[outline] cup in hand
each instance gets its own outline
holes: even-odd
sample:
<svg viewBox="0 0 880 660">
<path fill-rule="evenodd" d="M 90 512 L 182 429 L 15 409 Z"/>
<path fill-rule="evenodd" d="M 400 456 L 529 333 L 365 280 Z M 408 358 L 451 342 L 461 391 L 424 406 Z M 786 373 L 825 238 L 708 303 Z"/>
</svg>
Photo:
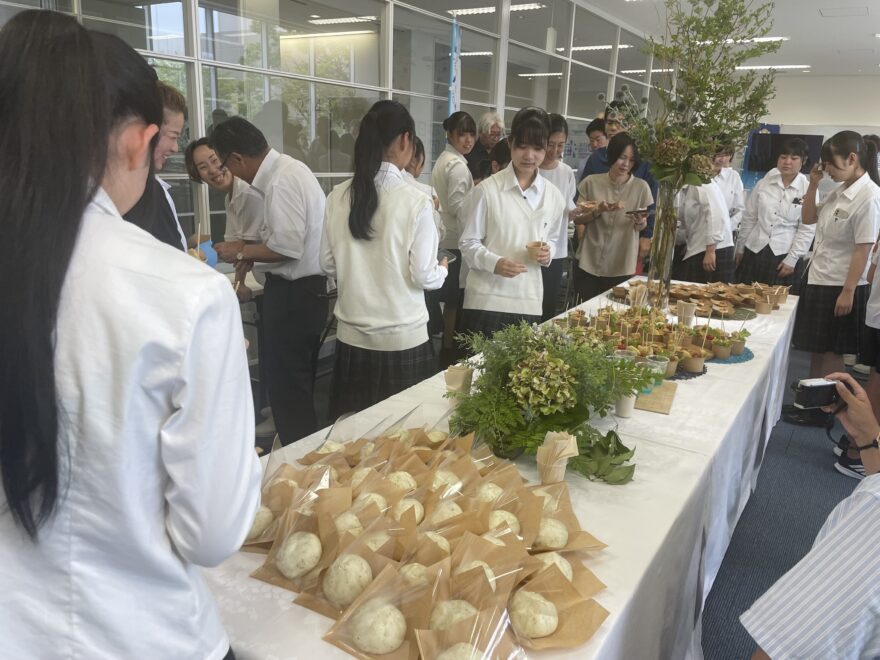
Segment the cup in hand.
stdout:
<svg viewBox="0 0 880 660">
<path fill-rule="evenodd" d="M 538 261 L 540 254 L 544 249 L 549 247 L 547 242 L 539 241 L 534 241 L 527 244 L 526 248 L 527 248 L 529 258 L 533 261 Z"/>
</svg>

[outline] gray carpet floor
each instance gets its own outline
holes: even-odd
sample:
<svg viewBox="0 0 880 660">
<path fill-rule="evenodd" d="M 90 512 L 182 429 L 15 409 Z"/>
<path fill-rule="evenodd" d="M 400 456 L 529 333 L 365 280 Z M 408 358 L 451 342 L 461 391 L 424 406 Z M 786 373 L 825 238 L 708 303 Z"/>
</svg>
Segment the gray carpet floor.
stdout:
<svg viewBox="0 0 880 660">
<path fill-rule="evenodd" d="M 715 582 L 707 600 L 703 621 L 703 651 L 706 660 L 737 660 L 750 658 L 756 645 L 739 622 L 739 616 L 780 577 L 808 552 L 818 531 L 833 508 L 853 491 L 857 484 L 856 480 L 842 475 L 833 468 L 832 446 L 823 429 L 794 426 L 780 421 L 773 430 L 756 487 L 739 521 Z M 792 351 L 789 370 L 789 381 L 808 376 L 808 356 L 798 351 Z M 832 432 L 838 438 L 842 432 L 839 423 Z M 785 403 L 791 402 L 792 394 L 789 390 Z"/>
</svg>

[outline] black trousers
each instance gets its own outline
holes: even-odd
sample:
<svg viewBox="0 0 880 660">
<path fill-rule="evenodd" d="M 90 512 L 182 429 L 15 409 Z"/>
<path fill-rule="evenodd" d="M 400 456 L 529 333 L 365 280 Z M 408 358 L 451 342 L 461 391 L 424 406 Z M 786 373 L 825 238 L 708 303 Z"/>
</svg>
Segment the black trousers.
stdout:
<svg viewBox="0 0 880 660">
<path fill-rule="evenodd" d="M 560 258 L 558 259 L 553 259 L 547 267 L 541 269 L 543 284 L 542 321 L 545 321 L 556 316 L 558 303 L 559 294 L 563 273 L 563 265 L 567 258 Z"/>
<path fill-rule="evenodd" d="M 329 303 L 326 297 L 326 279 L 322 276 L 311 276 L 291 281 L 272 274 L 267 274 L 263 300 L 263 328 L 265 364 L 263 372 L 277 430 L 283 445 L 287 445 L 317 430 L 317 419 L 314 406 L 313 391 L 321 333 L 327 320 Z"/>
</svg>

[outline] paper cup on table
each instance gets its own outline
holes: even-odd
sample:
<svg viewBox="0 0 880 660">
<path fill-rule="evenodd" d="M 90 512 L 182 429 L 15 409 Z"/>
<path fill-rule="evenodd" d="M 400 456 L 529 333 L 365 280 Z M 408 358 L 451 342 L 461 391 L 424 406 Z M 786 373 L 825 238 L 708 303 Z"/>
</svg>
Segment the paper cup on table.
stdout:
<svg viewBox="0 0 880 660">
<path fill-rule="evenodd" d="M 628 396 L 619 396 L 615 405 L 615 415 L 619 417 L 628 418 L 632 415 L 637 397 L 636 393 Z"/>
<path fill-rule="evenodd" d="M 541 241 L 534 241 L 527 244 L 526 248 L 527 248 L 529 258 L 533 261 L 537 262 L 539 257 L 540 252 L 546 247 L 548 247 L 548 243 Z"/>
<path fill-rule="evenodd" d="M 690 326 L 693 324 L 694 318 L 696 312 L 697 304 L 692 302 L 680 301 L 677 304 L 678 318 L 680 325 Z"/>
</svg>

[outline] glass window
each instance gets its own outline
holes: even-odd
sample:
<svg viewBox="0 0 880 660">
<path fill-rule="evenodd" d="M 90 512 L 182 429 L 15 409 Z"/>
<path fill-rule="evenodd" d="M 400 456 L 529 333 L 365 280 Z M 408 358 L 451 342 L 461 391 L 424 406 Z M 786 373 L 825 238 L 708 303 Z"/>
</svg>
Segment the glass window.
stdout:
<svg viewBox="0 0 880 660">
<path fill-rule="evenodd" d="M 493 38 L 470 30 L 461 29 L 461 99 L 487 103 L 494 101 L 495 85 L 494 75 L 495 71 L 494 55 L 498 48 L 498 39 Z M 396 47 L 395 59 L 398 55 Z"/>
<path fill-rule="evenodd" d="M 154 3 L 115 2 L 110 0 L 81 0 L 84 27 L 111 33 L 121 38 L 134 48 L 170 55 L 185 55 L 185 45 L 182 1 Z"/>
<path fill-rule="evenodd" d="M 618 55 L 618 61 L 617 72 L 630 77 L 637 77 L 646 73 L 648 60 L 647 49 L 647 44 L 645 40 L 621 29 L 620 38 L 620 45 Z"/>
<path fill-rule="evenodd" d="M 561 112 L 563 104 L 562 93 L 562 80 L 565 73 L 565 62 L 558 58 L 512 44 L 509 47 L 507 73 L 506 106 L 516 108 L 532 105 L 544 108 L 549 112 Z"/>
<path fill-rule="evenodd" d="M 450 80 L 450 63 L 452 23 L 396 6 L 394 24 L 393 87 L 400 90 L 447 98 Z M 494 91 L 494 54 L 497 49 L 497 39 L 466 29 L 461 29 L 461 99 L 470 101 L 491 102 Z"/>
<path fill-rule="evenodd" d="M 449 19 L 455 16 L 460 24 L 474 27 L 495 34 L 499 33 L 497 8 L 500 3 L 495 0 L 405 0 L 408 4 L 434 13 Z M 397 23 L 397 15 L 401 8 L 395 6 L 395 23 Z M 518 11 L 513 8 L 522 3 L 516 2 L 512 6 L 512 11 Z M 537 3 L 529 3 L 530 6 Z"/>
<path fill-rule="evenodd" d="M 600 101 L 598 96 L 607 94 L 609 75 L 600 71 L 573 63 L 571 67 L 571 74 L 569 81 L 568 114 L 579 117 L 592 118 L 604 111 L 606 101 Z"/>
<path fill-rule="evenodd" d="M 199 26 L 202 57 L 218 61 L 279 70 L 286 72 L 370 85 L 380 85 L 379 61 L 380 26 L 383 3 L 373 0 L 325 0 L 321 2 L 284 2 L 273 5 L 267 17 L 265 3 L 255 3 L 255 12 L 246 7 L 240 12 L 227 13 L 210 6 L 200 6 L 199 11 Z"/>
<path fill-rule="evenodd" d="M 571 55 L 574 60 L 606 70 L 610 69 L 611 57 L 616 40 L 618 30 L 617 26 L 595 15 L 582 7 L 577 7 L 576 12 L 577 19 L 575 23 Z"/>
<path fill-rule="evenodd" d="M 564 162 L 574 169 L 577 176 L 585 163 L 590 151 L 586 131 L 589 121 L 577 119 L 568 119 L 569 133 L 567 142 L 563 158 Z"/>
<path fill-rule="evenodd" d="M 394 94 L 393 98 L 405 106 L 413 117 L 415 124 L 416 134 L 422 139 L 426 152 L 426 159 L 422 178 L 427 182 L 434 163 L 446 145 L 446 138 L 442 123 L 448 114 L 448 101 L 444 99 L 434 99 L 410 96 L 402 94 Z M 463 110 L 471 112 L 470 108 L 462 106 Z"/>
<path fill-rule="evenodd" d="M 194 192 L 192 187 L 197 184 L 192 183 L 189 179 L 165 179 L 171 185 L 170 194 L 175 206 L 180 224 L 185 236 L 188 237 L 195 233 Z M 207 227 L 203 227 L 202 229 L 203 233 Z"/>
<path fill-rule="evenodd" d="M 329 84 L 315 84 L 315 96 L 314 133 L 309 152 L 309 163 L 314 173 L 351 172 L 355 138 L 360 121 L 374 103 L 380 99 L 380 93 Z"/>
<path fill-rule="evenodd" d="M 566 54 L 571 24 L 572 3 L 568 0 L 545 0 L 540 3 L 522 3 L 514 2 L 511 7 L 509 35 L 510 39 L 521 42 L 552 52 L 560 54 Z"/>
</svg>

